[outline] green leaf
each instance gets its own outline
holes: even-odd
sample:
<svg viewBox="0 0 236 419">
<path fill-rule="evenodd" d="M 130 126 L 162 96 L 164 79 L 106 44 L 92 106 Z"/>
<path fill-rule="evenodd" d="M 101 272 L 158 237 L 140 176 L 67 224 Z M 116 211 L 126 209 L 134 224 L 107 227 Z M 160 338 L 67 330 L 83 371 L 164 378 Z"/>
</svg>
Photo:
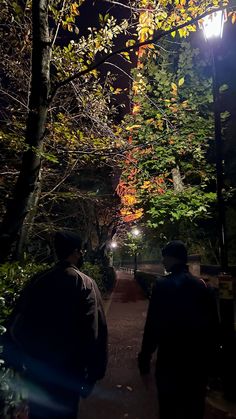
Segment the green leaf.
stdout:
<svg viewBox="0 0 236 419">
<path fill-rule="evenodd" d="M 184 77 L 180 78 L 178 82 L 178 86 L 182 86 L 183 85 L 185 81 Z"/>
<path fill-rule="evenodd" d="M 220 86 L 219 91 L 221 93 L 223 93 L 228 90 L 228 85 L 226 84 L 224 84 Z"/>
</svg>

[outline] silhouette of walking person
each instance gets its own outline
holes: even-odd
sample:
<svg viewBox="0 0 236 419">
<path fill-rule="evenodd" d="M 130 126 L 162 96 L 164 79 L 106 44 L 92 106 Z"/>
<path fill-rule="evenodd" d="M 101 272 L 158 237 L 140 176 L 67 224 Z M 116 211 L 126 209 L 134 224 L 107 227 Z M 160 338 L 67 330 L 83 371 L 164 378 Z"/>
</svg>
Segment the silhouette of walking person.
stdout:
<svg viewBox="0 0 236 419">
<path fill-rule="evenodd" d="M 9 321 L 6 342 L 4 349 L 5 359 L 16 369 L 20 369 L 27 385 L 29 397 L 29 419 L 77 419 L 79 396 L 85 397 L 89 395 L 96 381 L 104 377 L 107 363 L 107 327 L 100 294 L 95 282 L 77 269 L 82 265 L 83 259 L 81 248 L 81 238 L 75 233 L 63 231 L 55 233 L 55 248 L 59 261 L 53 268 L 33 278 L 25 288 L 20 297 Z"/>
<path fill-rule="evenodd" d="M 158 392 L 160 419 L 202 419 L 204 415 L 204 407 L 209 366 L 214 352 L 217 346 L 219 323 L 216 302 L 212 291 L 208 288 L 203 280 L 195 277 L 188 272 L 187 261 L 187 250 L 183 242 L 176 240 L 168 243 L 162 251 L 164 265 L 169 275 L 156 280 L 149 305 L 144 332 L 141 351 L 138 358 L 138 362 L 141 375 L 145 382 L 150 371 L 150 363 L 152 355 L 157 348 L 156 381 Z"/>
</svg>

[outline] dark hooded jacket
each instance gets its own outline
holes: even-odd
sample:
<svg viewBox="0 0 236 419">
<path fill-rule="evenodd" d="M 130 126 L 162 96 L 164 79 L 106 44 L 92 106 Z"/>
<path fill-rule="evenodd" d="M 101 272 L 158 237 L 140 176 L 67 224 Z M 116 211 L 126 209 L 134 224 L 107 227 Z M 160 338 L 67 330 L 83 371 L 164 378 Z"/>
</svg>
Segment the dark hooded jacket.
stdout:
<svg viewBox="0 0 236 419">
<path fill-rule="evenodd" d="M 186 270 L 181 270 L 156 281 L 151 297 L 144 332 L 141 352 L 139 355 L 139 364 L 140 372 L 144 374 L 149 372 L 151 356 L 158 347 L 156 371 L 158 381 L 164 376 L 170 383 L 178 385 L 179 378 L 182 376 L 184 381 L 188 380 L 193 381 L 198 379 L 205 380 L 209 366 L 209 361 L 213 355 L 217 345 L 219 328 L 219 322 L 216 302 L 212 290 L 207 287 L 204 281 L 193 276 Z"/>
<path fill-rule="evenodd" d="M 23 291 L 9 320 L 7 335 L 11 344 L 5 347 L 4 351 L 8 356 L 11 364 L 24 364 L 30 372 L 38 374 L 38 370 L 47 366 L 57 371 L 68 372 L 82 381 L 85 379 L 92 382 L 102 378 L 105 373 L 107 362 L 107 327 L 100 293 L 95 282 L 72 265 L 67 262 L 60 262 L 53 269 L 33 278 Z"/>
</svg>

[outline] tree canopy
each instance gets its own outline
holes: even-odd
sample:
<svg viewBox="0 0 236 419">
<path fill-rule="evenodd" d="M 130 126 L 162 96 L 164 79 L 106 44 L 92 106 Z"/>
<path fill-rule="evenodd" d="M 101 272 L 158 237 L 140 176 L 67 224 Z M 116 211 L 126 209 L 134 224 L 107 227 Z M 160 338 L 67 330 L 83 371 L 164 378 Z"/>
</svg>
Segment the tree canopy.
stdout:
<svg viewBox="0 0 236 419">
<path fill-rule="evenodd" d="M 134 112 L 126 118 L 126 131 L 132 135 L 130 150 L 127 154 L 119 189 L 124 206 L 122 213 L 124 218 L 131 219 L 143 214 L 149 214 L 148 224 L 154 227 L 164 224 L 167 220 L 174 222 L 187 217 L 190 221 L 209 215 L 209 205 L 216 199 L 210 184 L 214 183 L 215 171 L 214 167 L 207 159 L 207 151 L 214 146 L 214 136 L 212 102 L 213 102 L 211 80 L 206 76 L 208 63 L 199 55 L 199 50 L 192 48 L 189 42 L 183 41 L 173 45 L 167 42 L 160 44 L 154 55 L 148 59 L 144 58 L 141 67 L 134 71 L 135 87 L 132 99 Z"/>
<path fill-rule="evenodd" d="M 64 177 L 63 170 L 68 164 L 73 165 L 76 158 L 80 166 L 90 161 L 90 156 L 96 154 L 100 164 L 107 163 L 103 154 L 111 156 L 114 165 L 114 156 L 125 152 L 119 129 L 112 118 L 111 95 L 116 93 L 110 75 L 99 72 L 101 63 L 108 62 L 113 55 L 121 54 L 125 64 L 130 58 L 128 52 L 142 45 L 155 42 L 170 32 L 185 37 L 196 28 L 196 23 L 203 15 L 219 8 L 227 6 L 228 1 L 209 1 L 199 2 L 195 0 L 134 1 L 130 6 L 113 1 L 96 3 L 94 25 L 86 26 L 82 20 L 86 1 L 74 2 L 67 0 L 13 1 L 1 0 L 1 68 L 2 82 L 1 86 L 2 102 L 5 107 L 1 114 L 2 123 L 1 140 L 5 159 L 3 200 L 8 202 L 2 214 L 2 222 L 0 232 L 0 239 L 2 254 L 9 255 L 13 244 L 20 235 L 26 219 L 30 213 L 36 206 L 41 193 L 41 179 L 51 172 L 47 169 L 49 163 L 61 165 L 61 170 L 55 170 Z M 45 169 L 41 169 L 42 159 Z"/>
</svg>

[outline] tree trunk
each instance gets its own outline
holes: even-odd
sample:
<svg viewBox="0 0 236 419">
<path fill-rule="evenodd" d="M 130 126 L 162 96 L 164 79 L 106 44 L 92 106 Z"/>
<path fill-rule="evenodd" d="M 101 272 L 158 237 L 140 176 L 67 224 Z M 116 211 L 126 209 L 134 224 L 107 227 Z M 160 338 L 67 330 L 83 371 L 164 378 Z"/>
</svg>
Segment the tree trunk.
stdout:
<svg viewBox="0 0 236 419">
<path fill-rule="evenodd" d="M 38 202 L 40 198 L 41 188 L 41 170 L 40 170 L 37 183 L 36 188 L 33 194 L 31 194 L 31 198 L 29 204 L 29 210 L 24 220 L 22 227 L 21 227 L 16 245 L 15 257 L 17 260 L 21 260 L 23 258 L 25 250 L 26 250 L 33 227 L 35 217 L 37 210 Z"/>
<path fill-rule="evenodd" d="M 184 184 L 181 175 L 180 170 L 178 165 L 176 168 L 172 169 L 172 175 L 174 190 L 177 192 L 182 192 L 184 189 Z"/>
<path fill-rule="evenodd" d="M 33 196 L 38 185 L 41 162 L 40 154 L 42 149 L 48 110 L 48 102 L 50 86 L 50 71 L 51 45 L 49 36 L 48 13 L 48 0 L 33 0 L 32 5 L 32 54 L 31 77 L 31 83 L 28 114 L 26 128 L 26 140 L 27 149 L 23 156 L 21 170 L 14 190 L 12 199 L 9 202 L 0 230 L 0 236 L 1 260 L 5 259 L 9 256 L 13 244 L 16 240 L 18 236 L 26 216 L 30 209 L 30 205 L 34 200 Z"/>
</svg>

